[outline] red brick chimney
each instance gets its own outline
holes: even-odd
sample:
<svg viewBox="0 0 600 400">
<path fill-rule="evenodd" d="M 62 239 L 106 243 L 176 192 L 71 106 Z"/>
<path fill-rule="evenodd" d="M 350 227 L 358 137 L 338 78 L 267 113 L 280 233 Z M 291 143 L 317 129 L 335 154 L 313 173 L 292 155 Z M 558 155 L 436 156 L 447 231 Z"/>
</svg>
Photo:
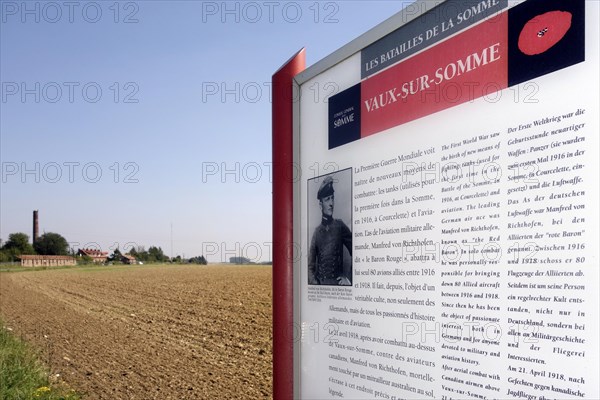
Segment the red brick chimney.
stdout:
<svg viewBox="0 0 600 400">
<path fill-rule="evenodd" d="M 32 241 L 33 245 L 35 245 L 39 237 L 39 223 L 38 210 L 34 210 L 33 213 L 33 236 Z"/>
</svg>

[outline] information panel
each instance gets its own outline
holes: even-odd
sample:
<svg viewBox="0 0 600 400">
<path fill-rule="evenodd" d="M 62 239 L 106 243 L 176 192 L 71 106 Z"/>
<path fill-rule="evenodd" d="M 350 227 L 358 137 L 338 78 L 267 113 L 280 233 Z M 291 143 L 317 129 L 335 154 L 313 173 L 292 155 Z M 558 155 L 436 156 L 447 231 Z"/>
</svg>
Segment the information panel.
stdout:
<svg viewBox="0 0 600 400">
<path fill-rule="evenodd" d="M 296 117 L 298 166 L 303 173 L 297 184 L 295 234 L 301 249 L 295 268 L 298 338 L 296 395 L 303 399 L 599 399 L 599 189 L 599 2 L 578 0 L 476 1 L 448 0 L 334 64 L 301 78 Z M 325 100 L 316 88 L 337 88 Z"/>
</svg>

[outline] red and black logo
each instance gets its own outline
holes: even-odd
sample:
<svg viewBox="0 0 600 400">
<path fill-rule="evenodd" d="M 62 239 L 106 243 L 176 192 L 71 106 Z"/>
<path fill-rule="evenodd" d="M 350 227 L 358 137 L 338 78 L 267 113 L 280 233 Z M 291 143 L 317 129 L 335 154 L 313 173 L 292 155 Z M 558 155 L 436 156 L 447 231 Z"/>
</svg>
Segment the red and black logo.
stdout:
<svg viewBox="0 0 600 400">
<path fill-rule="evenodd" d="M 512 86 L 584 61 L 585 57 L 585 0 L 529 0 L 508 10 L 509 30 L 508 34 L 509 46 L 508 58 L 509 62 L 508 85 Z"/>
</svg>

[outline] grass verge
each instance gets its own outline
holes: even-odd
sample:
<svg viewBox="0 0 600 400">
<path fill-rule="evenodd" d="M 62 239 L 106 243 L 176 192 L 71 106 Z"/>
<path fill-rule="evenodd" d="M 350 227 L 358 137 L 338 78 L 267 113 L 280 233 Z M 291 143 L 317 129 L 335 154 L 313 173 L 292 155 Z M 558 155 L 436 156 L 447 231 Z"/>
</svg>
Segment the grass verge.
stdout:
<svg viewBox="0 0 600 400">
<path fill-rule="evenodd" d="M 33 350 L 25 343 L 17 338 L 6 327 L 0 319 L 0 399 L 7 400 L 29 400 L 33 399 L 48 400 L 78 400 L 82 397 L 70 390 L 50 384 L 47 372 Z"/>
</svg>

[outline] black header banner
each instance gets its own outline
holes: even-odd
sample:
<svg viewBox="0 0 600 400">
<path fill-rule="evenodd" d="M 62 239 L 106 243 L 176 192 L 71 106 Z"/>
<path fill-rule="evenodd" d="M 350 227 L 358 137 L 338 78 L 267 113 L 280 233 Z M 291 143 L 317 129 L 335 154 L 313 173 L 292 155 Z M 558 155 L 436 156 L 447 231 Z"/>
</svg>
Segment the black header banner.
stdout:
<svg viewBox="0 0 600 400">
<path fill-rule="evenodd" d="M 432 45 L 489 17 L 499 14 L 508 7 L 508 0 L 448 0 L 414 20 L 405 25 L 362 50 L 361 55 L 361 78 L 363 79 L 404 59 L 411 55 Z"/>
</svg>

